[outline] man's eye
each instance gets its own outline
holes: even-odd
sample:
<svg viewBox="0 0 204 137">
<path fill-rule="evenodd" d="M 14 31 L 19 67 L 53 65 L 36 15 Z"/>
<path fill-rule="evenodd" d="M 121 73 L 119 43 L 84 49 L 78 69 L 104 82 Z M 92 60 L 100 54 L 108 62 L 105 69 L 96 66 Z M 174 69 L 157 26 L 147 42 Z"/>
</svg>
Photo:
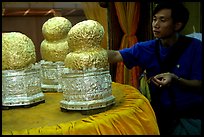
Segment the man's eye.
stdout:
<svg viewBox="0 0 204 137">
<path fill-rule="evenodd" d="M 153 21 L 156 21 L 156 18 L 153 18 Z"/>
<path fill-rule="evenodd" d="M 162 22 L 163 22 L 167 21 L 164 19 L 159 20 Z"/>
</svg>

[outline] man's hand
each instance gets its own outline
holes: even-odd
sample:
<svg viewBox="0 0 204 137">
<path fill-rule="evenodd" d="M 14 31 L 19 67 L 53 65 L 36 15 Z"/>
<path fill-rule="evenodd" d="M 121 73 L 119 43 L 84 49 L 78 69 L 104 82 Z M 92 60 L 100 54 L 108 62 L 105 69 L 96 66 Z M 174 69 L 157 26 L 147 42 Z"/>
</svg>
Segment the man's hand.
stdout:
<svg viewBox="0 0 204 137">
<path fill-rule="evenodd" d="M 175 74 L 167 72 L 168 73 L 162 73 L 157 75 L 153 77 L 152 77 L 151 81 L 157 86 L 161 87 L 165 86 L 169 86 L 173 81 L 174 80 L 178 79 L 178 78 Z"/>
</svg>

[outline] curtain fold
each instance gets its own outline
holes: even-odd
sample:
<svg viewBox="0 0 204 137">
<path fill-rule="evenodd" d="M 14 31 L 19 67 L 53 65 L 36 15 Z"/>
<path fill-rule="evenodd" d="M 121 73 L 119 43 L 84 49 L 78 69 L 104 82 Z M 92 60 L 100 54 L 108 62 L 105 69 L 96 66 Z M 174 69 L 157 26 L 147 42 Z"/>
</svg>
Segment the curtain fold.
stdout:
<svg viewBox="0 0 204 137">
<path fill-rule="evenodd" d="M 83 9 L 84 12 L 87 19 L 89 19 L 97 21 L 103 26 L 105 31 L 103 39 L 101 45 L 101 47 L 105 49 L 109 49 L 108 40 L 108 29 L 107 12 L 107 8 L 104 8 L 100 7 L 99 2 L 81 2 Z"/>
<path fill-rule="evenodd" d="M 124 34 L 121 42 L 120 49 L 126 48 L 130 47 L 138 41 L 137 37 L 135 33 L 136 33 L 139 21 L 140 9 L 140 3 L 138 2 L 117 2 L 113 3 L 115 4 L 116 11 L 121 29 L 123 30 Z M 131 85 L 137 88 L 139 87 L 139 83 L 140 67 L 138 66 L 135 67 L 130 70 L 129 70 L 125 67 L 123 62 L 119 62 L 121 63 L 117 63 L 116 78 L 116 82 L 120 83 L 125 84 Z"/>
</svg>

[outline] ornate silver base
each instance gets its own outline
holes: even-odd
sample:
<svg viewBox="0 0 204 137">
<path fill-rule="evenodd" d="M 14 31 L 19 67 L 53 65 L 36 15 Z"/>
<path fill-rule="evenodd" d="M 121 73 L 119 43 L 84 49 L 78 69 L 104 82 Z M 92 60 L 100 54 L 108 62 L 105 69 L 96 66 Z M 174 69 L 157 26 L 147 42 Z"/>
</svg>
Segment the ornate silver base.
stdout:
<svg viewBox="0 0 204 137">
<path fill-rule="evenodd" d="M 3 100 L 5 101 L 2 101 L 2 106 L 8 106 L 6 107 L 17 106 L 25 106 L 37 103 L 38 102 L 42 102 L 46 99 L 44 99 L 44 95 L 43 93 L 40 93 L 36 94 L 32 96 L 26 97 L 27 96 L 15 97 L 8 97 Z"/>
<path fill-rule="evenodd" d="M 104 99 L 90 101 L 86 101 L 82 102 L 72 101 L 62 100 L 60 103 L 60 107 L 68 110 L 89 110 L 93 109 L 104 108 L 109 106 L 115 103 L 115 97 L 113 96 L 109 96 L 111 97 L 108 97 Z"/>
<path fill-rule="evenodd" d="M 70 70 L 66 68 L 62 74 L 62 76 L 60 82 L 63 93 L 63 95 L 64 99 L 60 101 L 60 107 L 64 109 L 71 110 L 88 110 L 102 108 L 107 107 L 115 103 L 115 98 L 112 94 L 112 89 L 111 85 L 112 83 L 110 74 L 108 70 L 102 70 L 104 69 L 98 70 L 94 69 L 85 71 L 76 71 Z"/>
<path fill-rule="evenodd" d="M 44 95 L 41 90 L 40 72 L 40 68 L 33 65 L 32 66 L 32 67 L 26 69 L 20 70 L 6 70 L 2 71 L 2 106 L 21 106 L 33 104 L 39 102 L 41 102 L 46 99 L 44 99 Z"/>
<path fill-rule="evenodd" d="M 41 67 L 41 87 L 43 92 L 63 92 L 59 89 L 61 89 L 61 86 L 59 84 L 59 80 L 61 75 L 61 71 L 64 67 L 64 63 L 62 62 L 54 62 L 41 60 L 39 63 L 40 63 Z"/>
</svg>

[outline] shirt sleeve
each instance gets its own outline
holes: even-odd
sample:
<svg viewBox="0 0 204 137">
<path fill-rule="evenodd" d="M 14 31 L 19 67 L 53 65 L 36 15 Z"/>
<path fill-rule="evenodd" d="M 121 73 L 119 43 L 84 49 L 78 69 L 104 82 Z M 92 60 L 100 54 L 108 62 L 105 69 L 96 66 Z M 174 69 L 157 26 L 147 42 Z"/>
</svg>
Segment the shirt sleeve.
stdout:
<svg viewBox="0 0 204 137">
<path fill-rule="evenodd" d="M 131 68 L 138 65 L 137 61 L 138 55 L 139 54 L 137 48 L 138 50 L 137 44 L 133 45 L 132 47 L 123 49 L 119 51 L 123 59 L 123 61 L 125 65 L 128 69 L 132 69 Z"/>
<path fill-rule="evenodd" d="M 123 61 L 125 65 L 128 69 L 130 69 L 135 66 L 139 66 L 143 68 L 144 68 L 148 67 L 146 66 L 154 62 L 155 50 L 155 40 L 151 40 L 149 41 L 143 42 L 139 42 L 135 44 L 131 47 L 120 50 L 119 51 L 123 59 Z"/>
</svg>

